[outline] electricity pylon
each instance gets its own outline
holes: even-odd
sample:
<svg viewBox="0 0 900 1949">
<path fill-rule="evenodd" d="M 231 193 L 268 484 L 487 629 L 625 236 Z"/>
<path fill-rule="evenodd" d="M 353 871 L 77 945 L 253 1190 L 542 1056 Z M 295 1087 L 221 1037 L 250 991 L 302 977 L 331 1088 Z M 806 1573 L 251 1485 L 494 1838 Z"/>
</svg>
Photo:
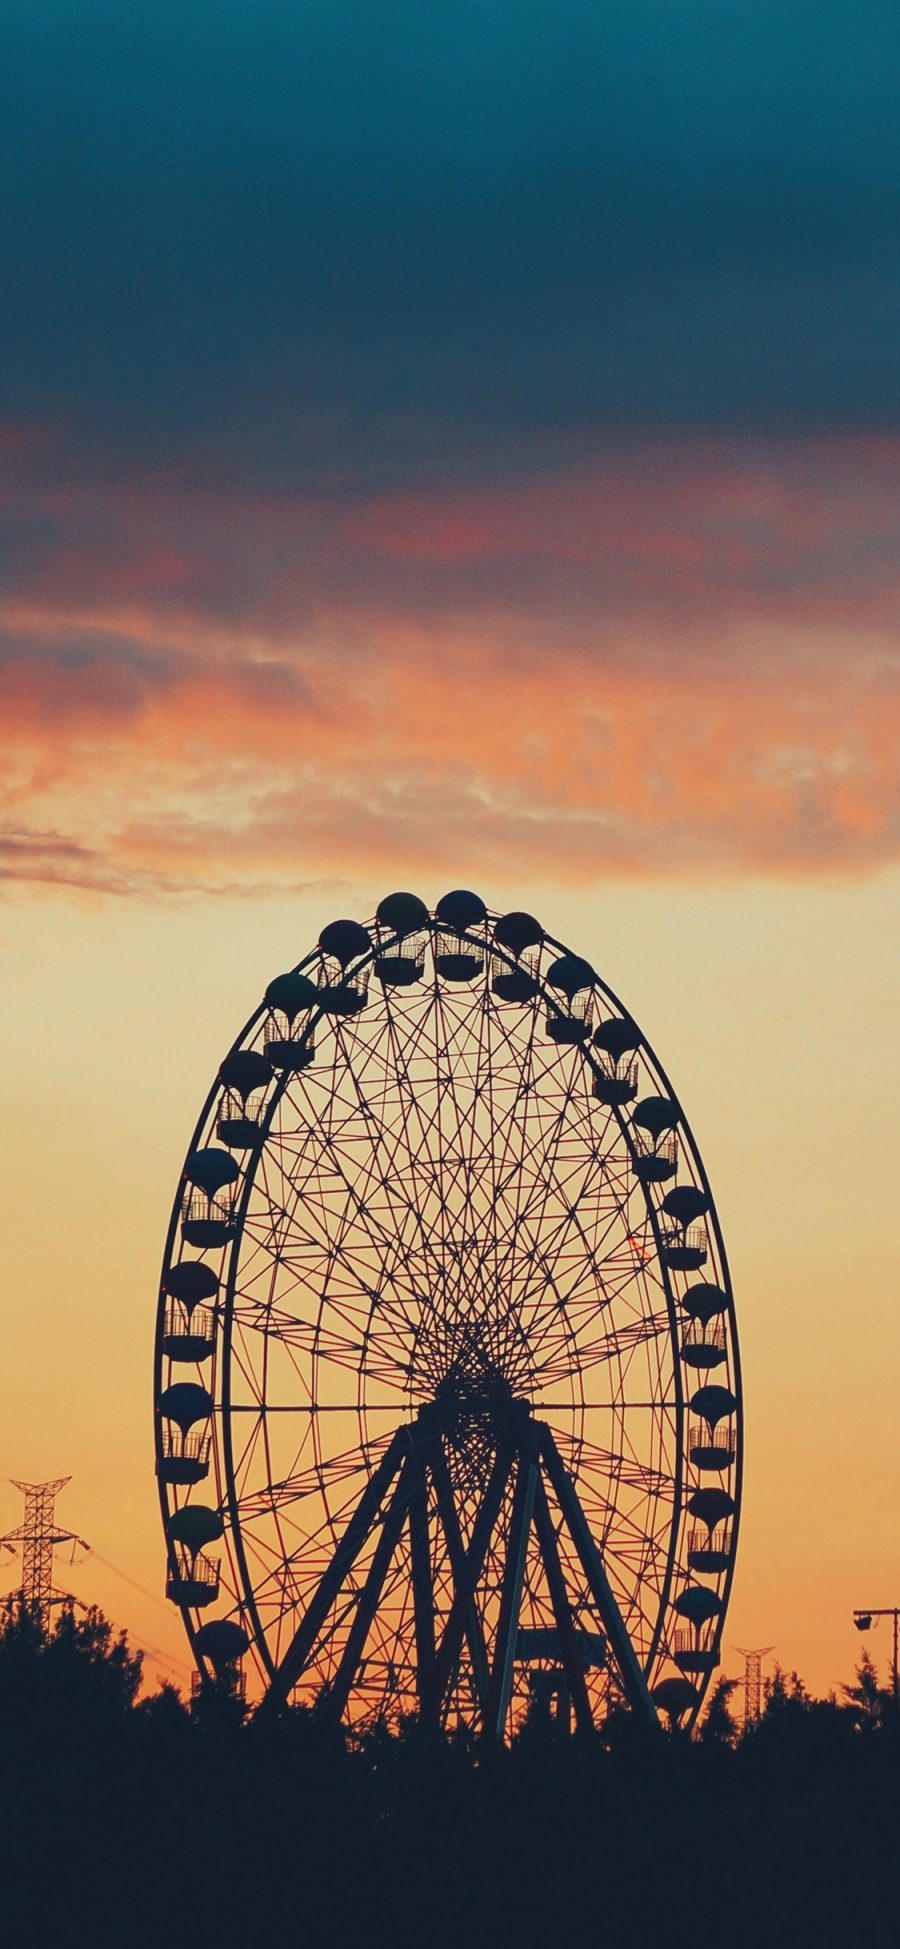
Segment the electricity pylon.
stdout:
<svg viewBox="0 0 900 1949">
<path fill-rule="evenodd" d="M 25 1496 L 25 1518 L 19 1527 L 0 1538 L 0 1543 L 22 1544 L 22 1599 L 37 1619 L 42 1630 L 46 1629 L 50 1605 L 64 1600 L 64 1594 L 53 1590 L 53 1551 L 61 1544 L 78 1540 L 73 1532 L 63 1532 L 55 1528 L 55 1498 L 71 1478 L 65 1477 L 37 1484 L 14 1481 L 13 1485 Z"/>
<path fill-rule="evenodd" d="M 744 1658 L 744 1726 L 750 1725 L 758 1721 L 761 1715 L 762 1695 L 762 1661 L 775 1647 L 771 1646 L 758 1649 L 746 1649 L 742 1647 L 735 1647 Z"/>
</svg>

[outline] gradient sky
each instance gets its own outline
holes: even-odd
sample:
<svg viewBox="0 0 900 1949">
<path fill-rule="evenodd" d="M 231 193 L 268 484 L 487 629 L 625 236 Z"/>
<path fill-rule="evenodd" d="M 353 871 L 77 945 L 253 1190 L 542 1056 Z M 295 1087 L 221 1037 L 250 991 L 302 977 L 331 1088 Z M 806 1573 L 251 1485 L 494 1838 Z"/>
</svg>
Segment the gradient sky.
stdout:
<svg viewBox="0 0 900 1949">
<path fill-rule="evenodd" d="M 149 1430 L 150 1342 L 164 1224 L 192 1121 L 219 1058 L 271 975 L 298 957 L 337 912 L 367 914 L 390 886 L 473 885 L 495 906 L 527 905 L 596 964 L 640 1019 L 680 1090 L 710 1169 L 733 1263 L 747 1375 L 747 1518 L 727 1642 L 770 1644 L 819 1687 L 847 1676 L 858 1646 L 846 1619 L 853 1604 L 900 1602 L 896 1159 L 900 722 L 900 158 L 896 128 L 897 6 L 644 1 L 421 5 L 255 0 L 77 7 L 68 0 L 9 0 L 0 28 L 3 303 L 0 307 L 0 847 L 6 1215 L 0 1476 L 75 1474 L 59 1513 L 148 1591 L 162 1585 Z M 67 1572 L 72 1584 L 186 1667 L 178 1622 L 92 1557 Z M 0 1488 L 0 1526 L 18 1520 L 15 1492 Z"/>
</svg>

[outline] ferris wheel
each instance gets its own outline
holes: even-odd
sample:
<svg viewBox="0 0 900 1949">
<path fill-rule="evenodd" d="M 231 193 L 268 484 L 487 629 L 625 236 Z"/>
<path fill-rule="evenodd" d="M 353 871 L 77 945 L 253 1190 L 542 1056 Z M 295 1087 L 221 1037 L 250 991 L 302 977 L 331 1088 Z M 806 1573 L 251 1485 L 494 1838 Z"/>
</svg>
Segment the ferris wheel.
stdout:
<svg viewBox="0 0 900 1949">
<path fill-rule="evenodd" d="M 155 1352 L 156 1464 L 168 1558 L 167 1592 L 181 1610 L 201 1672 L 274 1703 L 302 1703 L 355 1727 L 416 1715 L 424 1722 L 500 1740 L 539 1715 L 582 1729 L 599 1725 L 614 1705 L 692 1722 L 716 1664 L 733 1569 L 740 1506 L 740 1372 L 733 1303 L 721 1232 L 705 1172 L 678 1099 L 636 1023 L 590 965 L 520 912 L 492 915 L 476 895 L 456 890 L 430 910 L 411 893 L 388 895 L 369 924 L 335 920 L 296 968 L 275 978 L 221 1065 L 194 1132 L 175 1199 L 163 1263 Z"/>
</svg>

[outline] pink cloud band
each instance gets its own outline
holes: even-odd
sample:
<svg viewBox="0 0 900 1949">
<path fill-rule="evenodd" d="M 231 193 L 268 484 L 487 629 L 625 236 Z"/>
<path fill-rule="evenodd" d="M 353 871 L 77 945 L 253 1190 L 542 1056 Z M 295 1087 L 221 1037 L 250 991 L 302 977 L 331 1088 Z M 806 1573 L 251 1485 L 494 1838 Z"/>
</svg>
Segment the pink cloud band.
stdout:
<svg viewBox="0 0 900 1949">
<path fill-rule="evenodd" d="M 506 874 L 585 883 L 609 873 L 866 872 L 900 855 L 900 662 L 895 635 L 900 446 L 886 442 L 803 441 L 764 449 L 694 441 L 582 457 L 566 471 L 493 486 L 329 503 L 202 496 L 156 480 L 48 488 L 41 443 L 12 443 L 7 508 L 24 541 L 0 621 L 0 729 L 8 842 L 0 866 L 7 878 L 129 889 L 288 884 L 329 873 L 471 862 Z"/>
</svg>

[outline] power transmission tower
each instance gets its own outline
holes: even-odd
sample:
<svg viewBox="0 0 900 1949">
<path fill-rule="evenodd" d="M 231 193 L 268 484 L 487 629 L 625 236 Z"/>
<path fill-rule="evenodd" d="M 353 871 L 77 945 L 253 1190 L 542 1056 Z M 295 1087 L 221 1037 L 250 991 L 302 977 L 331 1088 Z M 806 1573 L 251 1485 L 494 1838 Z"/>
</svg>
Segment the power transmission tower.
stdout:
<svg viewBox="0 0 900 1949">
<path fill-rule="evenodd" d="M 749 1725 L 758 1721 L 761 1715 L 762 1699 L 762 1661 L 773 1650 L 774 1645 L 758 1649 L 735 1648 L 744 1658 L 744 1726 Z"/>
<path fill-rule="evenodd" d="M 55 1498 L 71 1478 L 65 1477 L 37 1484 L 14 1481 L 13 1485 L 25 1496 L 25 1517 L 20 1526 L 0 1539 L 0 1543 L 20 1543 L 22 1547 L 22 1576 L 21 1593 L 23 1600 L 37 1618 L 42 1630 L 46 1628 L 51 1603 L 63 1601 L 63 1594 L 53 1589 L 53 1551 L 60 1544 L 77 1541 L 74 1532 L 63 1532 L 55 1528 Z"/>
</svg>

